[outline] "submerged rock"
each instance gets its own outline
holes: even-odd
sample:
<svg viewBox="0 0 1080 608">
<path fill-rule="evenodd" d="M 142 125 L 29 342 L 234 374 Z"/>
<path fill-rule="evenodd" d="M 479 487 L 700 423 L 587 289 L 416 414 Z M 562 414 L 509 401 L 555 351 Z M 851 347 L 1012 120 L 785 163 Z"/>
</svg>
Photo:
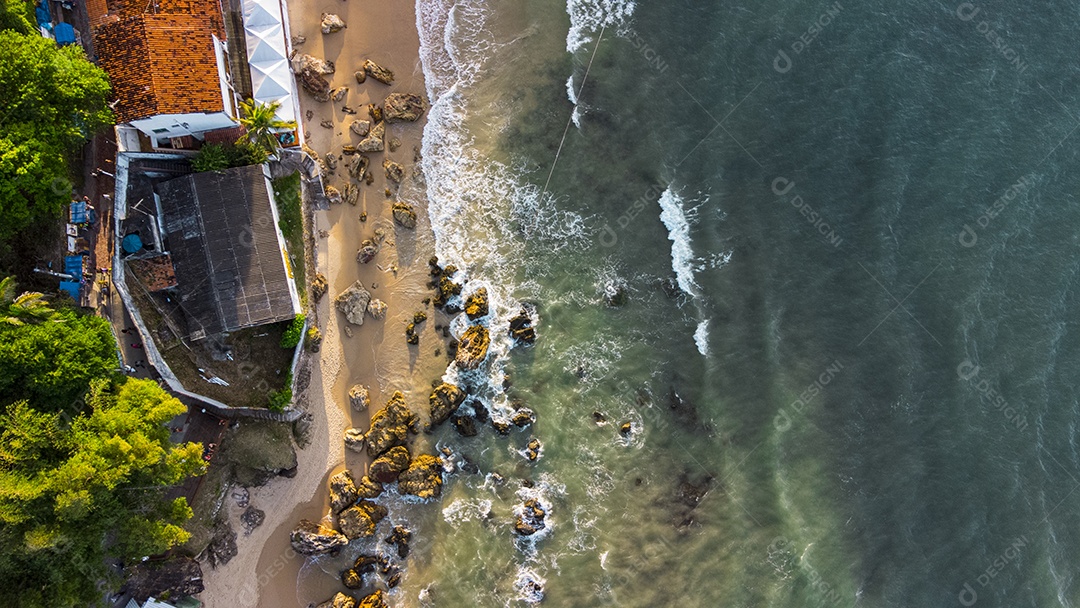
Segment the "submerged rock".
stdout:
<svg viewBox="0 0 1080 608">
<path fill-rule="evenodd" d="M 365 500 L 341 512 L 338 523 L 343 535 L 350 540 L 369 537 L 374 535 L 377 525 L 387 514 L 387 507 Z"/>
<path fill-rule="evenodd" d="M 358 280 L 353 285 L 337 296 L 335 300 L 335 304 L 337 308 L 346 318 L 349 323 L 355 325 L 362 325 L 364 321 L 364 316 L 371 298 L 371 294 L 364 287 L 362 282 Z"/>
<path fill-rule="evenodd" d="M 471 416 L 452 416 L 452 423 L 456 431 L 461 435 L 465 437 L 472 437 L 478 435 L 477 420 Z"/>
<path fill-rule="evenodd" d="M 337 14 L 323 13 L 321 23 L 321 30 L 323 34 L 329 34 L 337 32 L 347 27 L 344 21 Z"/>
<path fill-rule="evenodd" d="M 385 131 L 384 123 L 378 121 L 371 129 L 367 136 L 356 145 L 359 152 L 376 152 L 383 151 L 385 147 L 384 141 Z"/>
<path fill-rule="evenodd" d="M 401 473 L 398 478 L 398 489 L 400 493 L 417 496 L 424 499 L 435 498 L 441 495 L 442 481 L 442 464 L 440 459 L 434 456 L 425 454 L 417 457 L 406 470 Z"/>
<path fill-rule="evenodd" d="M 359 428 L 349 428 L 344 431 L 343 437 L 345 448 L 351 451 L 359 453 L 364 451 L 364 447 L 365 435 Z"/>
<path fill-rule="evenodd" d="M 331 508 L 334 513 L 340 512 L 354 503 L 358 498 L 353 478 L 347 470 L 338 473 L 332 476 L 329 481 Z"/>
<path fill-rule="evenodd" d="M 385 407 L 371 416 L 371 428 L 367 434 L 368 454 L 374 459 L 393 447 L 405 445 L 409 432 L 416 432 L 417 417 L 408 409 L 402 393 L 398 391 L 393 394 Z"/>
<path fill-rule="evenodd" d="M 389 180 L 395 183 L 400 183 L 404 178 L 405 171 L 404 166 L 389 159 L 385 159 L 383 163 L 383 167 L 386 175 Z"/>
<path fill-rule="evenodd" d="M 429 428 L 433 428 L 441 424 L 454 414 L 465 399 L 466 395 L 460 388 L 455 385 L 447 383 L 443 383 L 434 389 L 429 398 L 430 406 L 430 419 Z"/>
<path fill-rule="evenodd" d="M 368 76 L 376 80 L 385 84 L 391 84 L 394 80 L 394 76 L 393 72 L 381 66 L 370 60 L 366 60 L 363 65 L 363 69 Z"/>
<path fill-rule="evenodd" d="M 478 368 L 487 356 L 490 340 L 490 336 L 486 327 L 476 325 L 468 327 L 460 339 L 455 360 L 458 366 L 463 369 L 470 370 Z"/>
<path fill-rule="evenodd" d="M 300 554 L 308 556 L 329 553 L 348 545 L 348 540 L 345 536 L 334 530 L 305 519 L 300 521 L 290 536 L 291 546 Z"/>
<path fill-rule="evenodd" d="M 384 115 L 386 120 L 390 122 L 401 121 L 413 122 L 419 119 L 425 110 L 425 104 L 423 100 L 420 96 L 409 93 L 393 93 L 388 96 L 384 102 Z"/>
<path fill-rule="evenodd" d="M 488 315 L 489 311 L 489 305 L 488 292 L 486 287 L 481 287 L 474 292 L 466 299 L 465 312 L 470 320 L 476 320 Z"/>
<path fill-rule="evenodd" d="M 411 456 L 407 448 L 403 446 L 395 446 L 386 451 L 385 453 L 374 460 L 369 467 L 368 476 L 380 483 L 390 483 L 396 481 L 400 473 L 409 467 Z"/>
</svg>

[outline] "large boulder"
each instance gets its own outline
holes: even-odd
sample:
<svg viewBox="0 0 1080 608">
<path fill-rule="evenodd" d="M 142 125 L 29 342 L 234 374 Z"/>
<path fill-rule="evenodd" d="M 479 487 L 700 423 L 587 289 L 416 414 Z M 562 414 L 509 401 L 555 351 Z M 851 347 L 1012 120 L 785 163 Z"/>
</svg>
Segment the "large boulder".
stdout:
<svg viewBox="0 0 1080 608">
<path fill-rule="evenodd" d="M 376 298 L 371 300 L 368 305 L 367 310 L 368 313 L 373 319 L 380 320 L 385 318 L 388 307 L 386 303 L 381 300 Z"/>
<path fill-rule="evenodd" d="M 466 395 L 460 388 L 455 385 L 447 383 L 443 383 L 434 389 L 429 398 L 430 406 L 430 426 L 433 427 L 440 425 L 448 419 L 454 414 L 465 399 Z"/>
<path fill-rule="evenodd" d="M 363 65 L 363 69 L 368 76 L 385 84 L 391 84 L 394 80 L 394 76 L 393 72 L 381 66 L 370 60 L 366 60 Z"/>
<path fill-rule="evenodd" d="M 373 458 L 380 456 L 392 447 L 405 445 L 409 432 L 416 432 L 417 417 L 409 410 L 401 392 L 395 392 L 391 397 L 386 406 L 371 416 L 371 427 L 366 436 L 368 453 Z"/>
<path fill-rule="evenodd" d="M 411 205 L 401 202 L 393 204 L 392 213 L 394 221 L 405 228 L 411 229 L 415 229 L 418 217 L 416 211 Z"/>
<path fill-rule="evenodd" d="M 295 74 L 299 74 L 306 69 L 318 74 L 326 75 L 335 73 L 335 66 L 333 62 L 321 59 L 305 53 L 294 53 L 291 59 L 291 69 Z"/>
<path fill-rule="evenodd" d="M 411 456 L 407 448 L 403 446 L 396 446 L 391 448 L 372 462 L 368 471 L 368 477 L 380 483 L 390 483 L 396 481 L 400 473 L 409 467 Z"/>
<path fill-rule="evenodd" d="M 519 315 L 509 320 L 509 335 L 517 342 L 523 344 L 531 344 L 535 342 L 536 338 L 536 334 L 535 329 L 532 324 L 532 319 L 524 309 Z"/>
<path fill-rule="evenodd" d="M 383 151 L 385 147 L 384 139 L 385 135 L 385 126 L 383 122 L 377 122 L 370 130 L 367 136 L 357 144 L 356 148 L 360 152 L 376 152 Z"/>
<path fill-rule="evenodd" d="M 355 598 L 339 592 L 332 599 L 318 605 L 316 608 L 357 608 L 357 603 Z"/>
<path fill-rule="evenodd" d="M 489 311 L 489 299 L 488 292 L 486 287 L 481 287 L 468 296 L 465 305 L 465 312 L 470 320 L 475 320 L 488 315 Z"/>
<path fill-rule="evenodd" d="M 366 120 L 353 120 L 350 124 L 350 131 L 361 137 L 365 137 L 370 133 L 371 127 L 370 121 Z"/>
<path fill-rule="evenodd" d="M 387 179 L 398 185 L 404 178 L 405 174 L 405 170 L 404 166 L 389 159 L 384 159 L 383 166 Z"/>
<path fill-rule="evenodd" d="M 370 404 L 370 391 L 365 385 L 357 384 L 351 387 L 348 392 L 348 397 L 350 405 L 355 411 L 366 411 Z"/>
<path fill-rule="evenodd" d="M 406 470 L 401 473 L 398 478 L 398 489 L 401 494 L 407 494 L 426 499 L 439 497 L 441 493 L 443 468 L 440 459 L 434 456 L 425 454 L 417 457 Z"/>
<path fill-rule="evenodd" d="M 365 436 L 362 430 L 355 428 L 345 429 L 343 438 L 345 447 L 351 451 L 359 453 L 363 452 L 364 448 Z"/>
<path fill-rule="evenodd" d="M 348 539 L 340 533 L 317 523 L 304 519 L 299 522 L 290 535 L 290 543 L 294 550 L 303 555 L 310 556 L 324 554 L 336 551 L 348 544 Z"/>
<path fill-rule="evenodd" d="M 384 117 L 388 122 L 403 121 L 407 121 L 411 122 L 419 119 L 425 110 L 425 104 L 423 100 L 420 96 L 409 93 L 392 93 L 386 99 L 383 106 L 384 112 Z"/>
<path fill-rule="evenodd" d="M 310 68 L 305 68 L 299 73 L 298 78 L 303 89 L 310 93 L 316 101 L 323 102 L 328 102 L 330 98 L 330 85 L 326 78 L 316 71 Z"/>
<path fill-rule="evenodd" d="M 388 511 L 384 506 L 368 501 L 361 501 L 360 503 L 347 509 L 340 514 L 338 524 L 343 535 L 350 540 L 369 537 L 374 535 L 378 522 L 387 516 Z"/>
<path fill-rule="evenodd" d="M 385 601 L 383 591 L 381 590 L 376 590 L 371 594 L 362 599 L 356 608 L 387 608 L 387 605 Z"/>
<path fill-rule="evenodd" d="M 337 32 L 347 27 L 344 21 L 337 14 L 323 13 L 321 23 L 321 30 L 323 34 L 329 34 Z"/>
<path fill-rule="evenodd" d="M 364 287 L 362 282 L 358 280 L 350 287 L 337 296 L 335 303 L 338 310 L 345 315 L 346 319 L 350 324 L 357 325 L 362 325 L 364 321 L 364 316 L 371 298 L 371 294 Z"/>
<path fill-rule="evenodd" d="M 490 341 L 490 337 L 487 327 L 475 325 L 469 327 L 461 337 L 455 359 L 457 364 L 460 368 L 470 370 L 478 368 L 487 356 Z"/>
<path fill-rule="evenodd" d="M 354 481 L 350 473 L 346 470 L 338 473 L 332 476 L 329 481 L 329 486 L 332 512 L 337 513 L 354 504 L 358 498 Z"/>
<path fill-rule="evenodd" d="M 316 302 L 320 300 L 324 296 L 328 289 L 328 282 L 326 277 L 321 273 L 317 273 L 313 279 L 311 286 L 313 298 Z"/>
<path fill-rule="evenodd" d="M 374 480 L 370 476 L 366 475 L 356 484 L 357 493 L 361 499 L 372 499 L 376 498 L 382 494 L 384 488 L 382 483 Z"/>
</svg>

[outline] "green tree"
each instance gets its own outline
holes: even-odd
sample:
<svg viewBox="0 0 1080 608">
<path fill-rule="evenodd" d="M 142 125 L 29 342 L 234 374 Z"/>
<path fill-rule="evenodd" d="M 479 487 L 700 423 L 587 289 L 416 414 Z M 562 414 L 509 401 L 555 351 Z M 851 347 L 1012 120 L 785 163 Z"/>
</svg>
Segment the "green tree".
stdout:
<svg viewBox="0 0 1080 608">
<path fill-rule="evenodd" d="M 150 380 L 127 379 L 121 384 L 96 379 L 91 385 L 85 409 L 67 425 L 59 414 L 39 411 L 23 400 L 10 405 L 0 420 L 0 576 L 6 583 L 0 586 L 0 605 L 24 608 L 95 605 L 100 598 L 99 583 L 116 584 L 104 560 L 114 557 L 128 562 L 165 551 L 187 540 L 189 534 L 180 527 L 192 514 L 184 498 L 166 499 L 164 490 L 190 476 L 205 473 L 201 444 L 172 445 L 165 424 L 187 408 Z"/>
<path fill-rule="evenodd" d="M 266 104 L 249 99 L 240 103 L 241 114 L 240 123 L 246 128 L 245 140 L 260 146 L 270 154 L 275 153 L 280 146 L 279 142 L 274 134 L 274 130 L 281 129 L 295 129 L 297 125 L 294 121 L 284 121 L 279 119 L 276 114 L 281 102 L 274 102 Z"/>
<path fill-rule="evenodd" d="M 39 321 L 56 318 L 57 314 L 48 304 L 43 294 L 38 292 L 25 292 L 17 296 L 17 287 L 14 277 L 6 277 L 0 281 L 0 324 L 14 326 L 22 326 L 28 322 Z"/>
</svg>

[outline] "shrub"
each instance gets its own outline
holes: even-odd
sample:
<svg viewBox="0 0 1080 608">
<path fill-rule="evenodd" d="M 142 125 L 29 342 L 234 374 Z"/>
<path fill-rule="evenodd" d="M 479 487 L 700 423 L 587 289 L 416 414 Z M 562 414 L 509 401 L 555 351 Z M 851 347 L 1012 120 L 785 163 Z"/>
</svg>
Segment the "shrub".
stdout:
<svg viewBox="0 0 1080 608">
<path fill-rule="evenodd" d="M 280 342 L 280 346 L 285 349 L 293 349 L 298 345 L 303 335 L 303 330 L 306 318 L 304 314 L 298 314 L 293 320 L 289 328 L 283 334 Z"/>
<path fill-rule="evenodd" d="M 192 161 L 192 167 L 196 172 L 217 171 L 237 167 L 261 164 L 266 162 L 268 158 L 266 151 L 256 145 L 246 141 L 241 141 L 234 144 L 207 144 L 202 147 Z"/>
<path fill-rule="evenodd" d="M 293 378 L 291 372 L 285 378 L 283 389 L 270 392 L 268 396 L 268 407 L 271 411 L 278 412 L 282 412 L 291 405 L 293 396 L 292 387 Z"/>
</svg>

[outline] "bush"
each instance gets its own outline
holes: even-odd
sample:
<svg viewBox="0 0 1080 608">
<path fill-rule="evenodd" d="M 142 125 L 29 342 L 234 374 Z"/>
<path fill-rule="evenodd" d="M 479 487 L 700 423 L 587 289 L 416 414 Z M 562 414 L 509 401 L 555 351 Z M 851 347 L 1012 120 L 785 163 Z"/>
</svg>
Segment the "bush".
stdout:
<svg viewBox="0 0 1080 608">
<path fill-rule="evenodd" d="M 229 157 L 224 145 L 219 144 L 205 144 L 199 151 L 192 161 L 192 167 L 196 172 L 213 171 L 223 170 L 229 167 Z"/>
<path fill-rule="evenodd" d="M 230 168 L 261 164 L 267 162 L 268 154 L 262 148 L 247 141 L 241 141 L 234 144 L 207 144 L 202 147 L 192 161 L 192 167 L 196 172 L 211 171 L 218 171 Z"/>
<path fill-rule="evenodd" d="M 289 327 L 283 334 L 280 342 L 280 346 L 285 349 L 293 349 L 298 345 L 303 335 L 303 330 L 306 318 L 304 314 L 297 314 Z"/>
<path fill-rule="evenodd" d="M 281 413 L 292 404 L 293 393 L 292 390 L 292 375 L 291 373 L 286 376 L 284 387 L 280 390 L 271 392 L 268 397 L 268 408 L 272 411 Z"/>
</svg>

